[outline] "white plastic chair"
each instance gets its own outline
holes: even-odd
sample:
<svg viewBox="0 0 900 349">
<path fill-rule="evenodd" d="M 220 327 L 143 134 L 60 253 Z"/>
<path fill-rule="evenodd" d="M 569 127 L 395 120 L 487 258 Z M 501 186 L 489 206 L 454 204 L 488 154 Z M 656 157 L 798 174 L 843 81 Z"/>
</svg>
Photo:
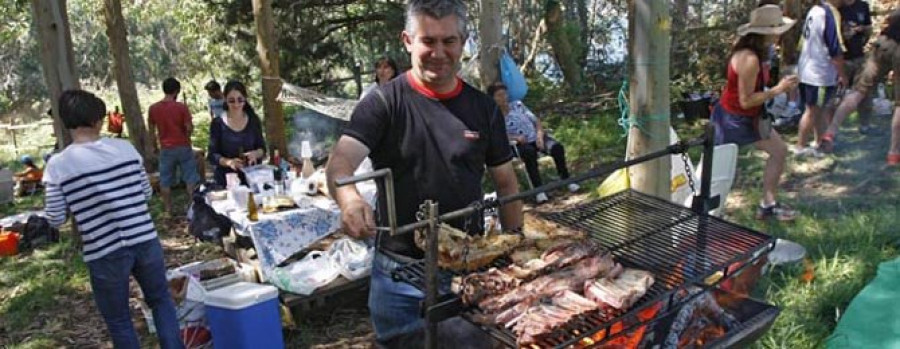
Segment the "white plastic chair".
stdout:
<svg viewBox="0 0 900 349">
<path fill-rule="evenodd" d="M 719 206 L 708 213 L 719 218 L 724 212 L 724 207 L 729 193 L 733 185 L 735 179 L 738 148 L 736 144 L 730 143 L 715 146 L 713 156 L 711 181 L 710 186 L 710 197 L 719 196 Z M 695 185 L 699 195 L 702 175 L 702 157 L 699 163 L 696 167 L 694 174 Z M 684 204 L 690 208 L 693 197 L 688 197 Z"/>
</svg>

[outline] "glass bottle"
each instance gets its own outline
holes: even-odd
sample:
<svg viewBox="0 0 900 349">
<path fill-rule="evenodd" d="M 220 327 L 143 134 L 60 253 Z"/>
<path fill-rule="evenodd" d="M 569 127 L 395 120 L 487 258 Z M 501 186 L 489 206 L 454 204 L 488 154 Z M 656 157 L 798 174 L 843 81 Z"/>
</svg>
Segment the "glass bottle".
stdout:
<svg viewBox="0 0 900 349">
<path fill-rule="evenodd" d="M 248 194 L 247 207 L 247 213 L 248 211 L 247 217 L 250 221 L 254 222 L 258 221 L 258 212 L 256 203 L 253 192 L 251 190 Z"/>
</svg>

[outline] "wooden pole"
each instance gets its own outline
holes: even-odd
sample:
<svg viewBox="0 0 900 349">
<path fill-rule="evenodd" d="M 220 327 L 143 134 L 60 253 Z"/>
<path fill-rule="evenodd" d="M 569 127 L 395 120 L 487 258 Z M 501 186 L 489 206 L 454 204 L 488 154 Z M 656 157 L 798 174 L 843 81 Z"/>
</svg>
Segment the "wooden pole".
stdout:
<svg viewBox="0 0 900 349">
<path fill-rule="evenodd" d="M 60 149 L 71 143 L 71 136 L 64 126 L 58 114 L 58 100 L 63 90 L 71 89 L 80 89 L 79 74 L 75 63 L 74 52 L 69 27 L 65 1 L 55 0 L 31 0 L 35 24 L 39 39 L 41 63 L 44 77 L 48 89 L 56 141 Z"/>
<path fill-rule="evenodd" d="M 630 89 L 630 118 L 632 126 L 629 132 L 627 151 L 627 158 L 633 158 L 664 149 L 669 143 L 670 114 L 669 75 L 669 61 L 671 22 L 667 0 L 632 0 L 629 5 L 629 51 L 632 58 L 629 63 Z M 670 184 L 671 177 L 670 172 L 671 165 L 670 156 L 632 167 L 629 172 L 632 189 L 669 200 L 671 195 Z"/>
<path fill-rule="evenodd" d="M 285 127 L 283 111 L 281 103 L 276 100 L 281 88 L 279 53 L 271 3 L 271 0 L 253 0 L 252 4 L 254 17 L 256 25 L 257 43 L 257 50 L 260 60 L 260 66 L 263 77 L 262 81 L 266 136 L 270 149 L 276 149 L 287 158 Z M 268 150 L 270 156 L 274 153 Z"/>
</svg>

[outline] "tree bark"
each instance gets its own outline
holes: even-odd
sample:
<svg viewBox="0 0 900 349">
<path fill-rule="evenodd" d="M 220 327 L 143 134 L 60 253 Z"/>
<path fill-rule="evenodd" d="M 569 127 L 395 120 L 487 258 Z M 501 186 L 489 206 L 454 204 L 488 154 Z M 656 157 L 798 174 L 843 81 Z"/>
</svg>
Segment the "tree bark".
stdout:
<svg viewBox="0 0 900 349">
<path fill-rule="evenodd" d="M 670 49 L 671 65 L 672 72 L 677 76 L 680 68 L 682 72 L 686 69 L 690 69 L 690 64 L 689 59 L 690 55 L 687 48 L 690 34 L 684 29 L 688 27 L 689 4 L 689 0 L 675 0 L 674 7 L 675 14 L 672 18 L 673 27 L 680 29 L 671 31 L 672 35 L 672 40 Z"/>
<path fill-rule="evenodd" d="M 286 154 L 286 135 L 283 111 L 281 103 L 276 100 L 281 87 L 279 55 L 271 2 L 270 0 L 253 0 L 253 13 L 256 23 L 257 45 L 257 51 L 259 55 L 262 75 L 263 99 L 265 118 L 266 136 L 270 149 L 278 149 L 281 154 Z M 275 152 L 269 151 L 270 156 Z"/>
<path fill-rule="evenodd" d="M 115 78 L 129 136 L 131 142 L 144 159 L 145 166 L 151 171 L 156 170 L 156 156 L 153 152 L 152 144 L 155 140 L 150 139 L 145 123 L 134 80 L 127 38 L 127 24 L 122 13 L 121 0 L 104 0 L 104 7 L 103 11 L 106 24 L 106 33 L 109 40 L 110 48 L 113 58 L 113 74 Z"/>
<path fill-rule="evenodd" d="M 481 41 L 481 52 L 479 64 L 479 71 L 481 83 L 483 89 L 495 82 L 500 80 L 499 69 L 499 58 L 502 50 L 501 37 L 502 26 L 501 19 L 501 4 L 500 0 L 482 0 L 481 9 L 481 14 L 479 17 L 479 34 Z"/>
<path fill-rule="evenodd" d="M 76 64 L 66 8 L 66 2 L 55 0 L 32 0 L 32 9 L 35 25 L 39 39 L 42 70 L 48 89 L 57 146 L 61 149 L 71 143 L 71 135 L 64 126 L 59 116 L 59 97 L 64 90 L 73 89 L 80 89 L 79 74 Z"/>
<path fill-rule="evenodd" d="M 630 117 L 632 125 L 629 134 L 627 149 L 627 158 L 633 158 L 664 149 L 669 143 L 670 112 L 669 101 L 669 59 L 671 20 L 666 0 L 635 0 L 630 2 L 629 17 L 629 50 L 631 59 L 629 63 L 630 89 Z M 671 195 L 670 190 L 670 157 L 666 156 L 655 160 L 632 167 L 629 172 L 632 186 L 635 190 L 669 200 Z"/>
<path fill-rule="evenodd" d="M 578 54 L 571 43 L 578 38 L 570 38 L 565 27 L 565 22 L 560 4 L 558 0 L 548 0 L 546 5 L 545 20 L 549 42 L 553 50 L 555 59 L 562 71 L 566 85 L 571 91 L 575 91 L 579 89 L 581 82 L 581 69 L 578 63 Z"/>
</svg>

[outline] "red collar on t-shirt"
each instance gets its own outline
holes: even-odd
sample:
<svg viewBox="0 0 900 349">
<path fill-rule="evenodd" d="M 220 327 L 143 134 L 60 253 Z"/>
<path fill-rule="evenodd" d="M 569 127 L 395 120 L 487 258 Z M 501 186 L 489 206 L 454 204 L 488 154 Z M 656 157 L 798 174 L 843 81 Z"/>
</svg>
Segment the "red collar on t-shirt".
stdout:
<svg viewBox="0 0 900 349">
<path fill-rule="evenodd" d="M 460 78 L 456 76 L 456 85 L 452 91 L 445 93 L 439 93 L 435 91 L 430 89 L 416 79 L 413 75 L 411 71 L 407 71 L 407 79 L 410 83 L 411 87 L 418 92 L 430 98 L 441 100 L 445 100 L 453 98 L 459 95 L 463 88 L 463 84 Z"/>
</svg>

